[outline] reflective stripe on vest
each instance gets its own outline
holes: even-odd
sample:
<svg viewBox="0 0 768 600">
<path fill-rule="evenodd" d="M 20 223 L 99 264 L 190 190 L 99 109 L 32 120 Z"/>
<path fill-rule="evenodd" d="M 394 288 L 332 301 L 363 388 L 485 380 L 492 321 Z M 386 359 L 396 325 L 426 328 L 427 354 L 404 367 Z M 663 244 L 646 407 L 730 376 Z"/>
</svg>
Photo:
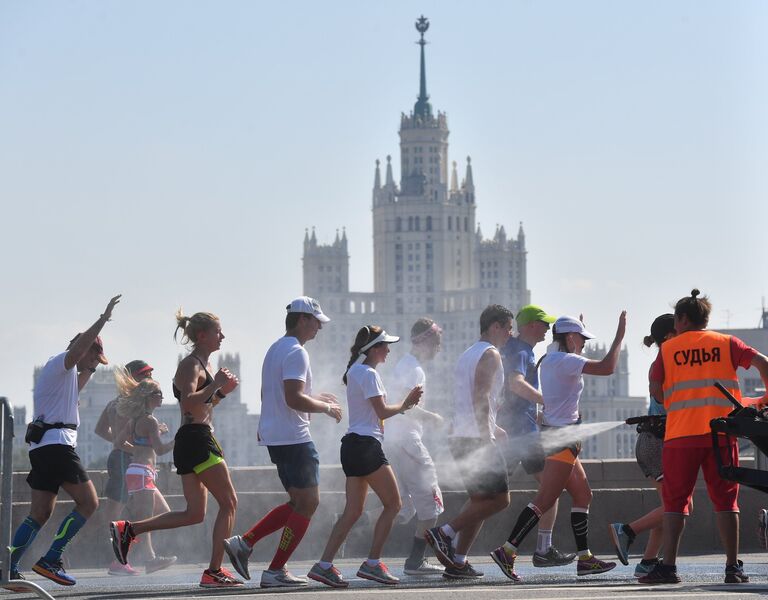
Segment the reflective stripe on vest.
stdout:
<svg viewBox="0 0 768 600">
<path fill-rule="evenodd" d="M 733 390 L 739 390 L 739 384 L 738 380 L 729 380 L 725 379 L 707 378 L 709 379 L 704 379 L 681 381 L 675 383 L 664 391 L 665 396 L 671 395 L 674 392 L 681 390 L 686 390 L 700 388 L 708 388 L 713 387 L 716 382 L 721 383 L 726 389 Z M 732 405 L 726 401 L 727 405 L 730 406 Z"/>
<path fill-rule="evenodd" d="M 698 408 L 706 406 L 720 406 L 729 408 L 733 406 L 727 398 L 719 397 L 708 397 L 704 398 L 699 398 L 695 399 L 678 401 L 673 403 L 668 410 L 668 412 L 672 412 L 692 408 Z"/>
</svg>

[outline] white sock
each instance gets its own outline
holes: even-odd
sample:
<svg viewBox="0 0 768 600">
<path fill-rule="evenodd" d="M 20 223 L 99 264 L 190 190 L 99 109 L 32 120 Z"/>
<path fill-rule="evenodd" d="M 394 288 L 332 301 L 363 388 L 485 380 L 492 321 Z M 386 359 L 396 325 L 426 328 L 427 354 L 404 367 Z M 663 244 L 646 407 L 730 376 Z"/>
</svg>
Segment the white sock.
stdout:
<svg viewBox="0 0 768 600">
<path fill-rule="evenodd" d="M 454 561 L 456 564 L 463 565 L 466 561 L 466 555 L 454 554 Z"/>
<path fill-rule="evenodd" d="M 442 526 L 441 525 L 440 529 L 443 533 L 451 539 L 455 537 L 457 533 L 449 524 L 446 524 Z"/>
<path fill-rule="evenodd" d="M 381 561 L 379 560 L 381 559 L 375 559 L 370 558 L 366 559 L 366 564 L 371 567 L 374 567 L 379 565 Z"/>
<path fill-rule="evenodd" d="M 326 570 L 330 569 L 333 565 L 333 563 L 332 562 L 318 561 L 317 563 L 322 569 Z"/>
<path fill-rule="evenodd" d="M 545 554 L 549 549 L 552 545 L 552 530 L 544 530 L 538 529 L 537 545 L 536 552 L 540 554 Z"/>
</svg>

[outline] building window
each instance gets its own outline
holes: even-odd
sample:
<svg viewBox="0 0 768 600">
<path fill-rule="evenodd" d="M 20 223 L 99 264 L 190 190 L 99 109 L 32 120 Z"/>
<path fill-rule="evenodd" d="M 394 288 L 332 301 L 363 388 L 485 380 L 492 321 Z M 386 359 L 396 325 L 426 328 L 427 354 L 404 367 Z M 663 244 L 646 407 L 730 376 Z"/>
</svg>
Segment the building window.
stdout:
<svg viewBox="0 0 768 600">
<path fill-rule="evenodd" d="M 395 224 L 395 230 L 398 232 L 402 231 L 402 218 L 400 217 L 396 217 Z"/>
<path fill-rule="evenodd" d="M 452 218 L 453 217 L 449 216 L 447 218 L 447 227 L 450 232 L 452 229 Z"/>
<path fill-rule="evenodd" d="M 464 231 L 467 232 L 468 232 L 468 217 L 464 217 Z"/>
<path fill-rule="evenodd" d="M 432 218 L 431 216 L 427 216 L 426 219 L 426 231 L 431 231 L 432 229 Z"/>
<path fill-rule="evenodd" d="M 415 218 L 415 229 L 416 231 L 420 231 L 420 218 L 421 217 L 417 216 Z"/>
</svg>

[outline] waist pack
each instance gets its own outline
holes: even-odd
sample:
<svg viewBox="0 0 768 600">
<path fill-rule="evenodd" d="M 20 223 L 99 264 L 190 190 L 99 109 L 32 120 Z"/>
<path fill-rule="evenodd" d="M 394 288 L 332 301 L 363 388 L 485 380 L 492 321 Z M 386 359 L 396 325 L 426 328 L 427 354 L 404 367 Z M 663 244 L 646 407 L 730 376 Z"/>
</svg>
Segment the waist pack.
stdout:
<svg viewBox="0 0 768 600">
<path fill-rule="evenodd" d="M 59 422 L 52 424 L 44 423 L 41 418 L 38 418 L 28 424 L 25 436 L 25 443 L 39 443 L 42 439 L 46 431 L 53 429 L 65 429 L 77 430 L 77 425 L 73 424 L 67 424 Z"/>
</svg>

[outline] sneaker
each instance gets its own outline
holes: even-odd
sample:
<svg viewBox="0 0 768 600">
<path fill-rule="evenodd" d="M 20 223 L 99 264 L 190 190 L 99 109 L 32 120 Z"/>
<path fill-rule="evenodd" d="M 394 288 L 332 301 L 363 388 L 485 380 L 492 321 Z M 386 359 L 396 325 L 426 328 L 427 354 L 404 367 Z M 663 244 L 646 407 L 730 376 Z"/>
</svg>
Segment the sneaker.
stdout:
<svg viewBox="0 0 768 600">
<path fill-rule="evenodd" d="M 609 530 L 610 536 L 615 548 L 617 556 L 623 565 L 628 565 L 628 552 L 631 542 L 629 537 L 623 529 L 623 524 L 619 523 L 611 523 L 609 526 Z"/>
<path fill-rule="evenodd" d="M 318 563 L 315 563 L 311 569 L 307 576 L 309 578 L 334 588 L 346 588 L 350 584 L 345 580 L 344 580 L 339 570 L 332 565 L 327 569 L 322 568 Z"/>
<path fill-rule="evenodd" d="M 442 567 L 432 564 L 425 558 L 422 558 L 421 562 L 417 564 L 412 564 L 406 561 L 404 568 L 404 573 L 411 576 L 434 575 L 442 574 L 444 570 Z"/>
<path fill-rule="evenodd" d="M 227 588 L 240 586 L 244 585 L 243 581 L 237 579 L 229 572 L 225 569 L 220 567 L 217 571 L 213 571 L 210 569 L 206 569 L 203 573 L 200 583 L 200 587 L 211 588 Z"/>
<path fill-rule="evenodd" d="M 639 578 L 644 576 L 651 572 L 660 561 L 657 559 L 650 559 L 647 561 L 642 561 L 636 565 L 634 573 L 634 577 Z"/>
<path fill-rule="evenodd" d="M 110 565 L 108 569 L 108 574 L 115 576 L 131 576 L 140 575 L 140 572 L 127 563 L 126 564 L 122 564 L 115 559 Z"/>
<path fill-rule="evenodd" d="M 287 568 L 285 566 L 281 569 L 269 570 L 264 570 L 262 573 L 260 588 L 290 587 L 300 587 L 305 586 L 309 583 L 305 579 L 297 577 L 288 572 Z"/>
<path fill-rule="evenodd" d="M 177 562 L 177 556 L 170 556 L 166 557 L 162 556 L 156 556 L 156 557 L 147 561 L 145 565 L 146 574 L 150 574 L 163 569 L 169 567 Z"/>
<path fill-rule="evenodd" d="M 66 573 L 61 560 L 51 562 L 47 561 L 42 557 L 38 562 L 33 565 L 32 570 L 38 574 L 51 580 L 60 585 L 67 586 L 72 586 L 76 584 L 76 579 Z"/>
<path fill-rule="evenodd" d="M 660 561 L 648 574 L 638 578 L 638 582 L 642 584 L 652 585 L 661 584 L 673 584 L 680 583 L 681 580 L 676 571 L 676 567 L 665 565 Z"/>
<path fill-rule="evenodd" d="M 516 555 L 510 555 L 503 546 L 496 549 L 490 553 L 490 556 L 499 567 L 504 575 L 516 583 L 523 581 L 514 571 L 514 564 Z"/>
<path fill-rule="evenodd" d="M 584 560 L 579 559 L 577 566 L 577 576 L 598 574 L 613 570 L 616 566 L 616 562 L 603 561 L 592 555 L 588 559 Z"/>
<path fill-rule="evenodd" d="M 224 540 L 224 548 L 235 570 L 246 580 L 250 580 L 248 565 L 249 558 L 252 552 L 252 548 L 244 540 L 241 536 L 234 536 Z"/>
<path fill-rule="evenodd" d="M 546 553 L 533 552 L 532 560 L 533 566 L 543 568 L 561 566 L 570 564 L 575 560 L 577 555 L 574 553 L 562 553 L 555 546 L 550 546 Z"/>
<path fill-rule="evenodd" d="M 749 577 L 743 572 L 743 563 L 741 560 L 737 560 L 737 564 L 733 565 L 726 565 L 724 583 L 745 583 L 749 582 Z"/>
<path fill-rule="evenodd" d="M 451 538 L 444 534 L 438 526 L 425 531 L 424 535 L 426 540 L 433 549 L 437 558 L 441 564 L 446 567 L 454 566 L 454 550 L 451 542 Z"/>
<path fill-rule="evenodd" d="M 364 561 L 358 570 L 356 575 L 359 577 L 380 583 L 389 585 L 393 585 L 399 583 L 400 579 L 390 574 L 385 564 L 381 562 L 373 566 L 369 565 L 367 561 Z"/>
<path fill-rule="evenodd" d="M 446 568 L 443 574 L 443 577 L 449 579 L 478 579 L 483 577 L 484 573 L 473 568 L 471 564 L 467 561 L 461 566 L 454 564 Z"/>
<path fill-rule="evenodd" d="M 2 587 L 7 590 L 19 593 L 33 591 L 29 588 L 20 586 L 15 586 L 11 583 L 10 583 Z M 12 582 L 13 580 L 22 581 L 26 580 L 24 576 L 16 569 L 11 569 L 10 572 L 9 581 Z M 0 579 L 2 579 L 2 573 L 0 570 Z"/>
<path fill-rule="evenodd" d="M 110 523 L 110 528 L 113 550 L 118 561 L 123 565 L 127 564 L 127 555 L 131 545 L 136 537 L 131 531 L 130 524 L 128 521 L 115 521 Z"/>
<path fill-rule="evenodd" d="M 768 510 L 764 509 L 761 509 L 758 514 L 758 535 L 761 546 L 764 549 L 768 549 Z"/>
</svg>

